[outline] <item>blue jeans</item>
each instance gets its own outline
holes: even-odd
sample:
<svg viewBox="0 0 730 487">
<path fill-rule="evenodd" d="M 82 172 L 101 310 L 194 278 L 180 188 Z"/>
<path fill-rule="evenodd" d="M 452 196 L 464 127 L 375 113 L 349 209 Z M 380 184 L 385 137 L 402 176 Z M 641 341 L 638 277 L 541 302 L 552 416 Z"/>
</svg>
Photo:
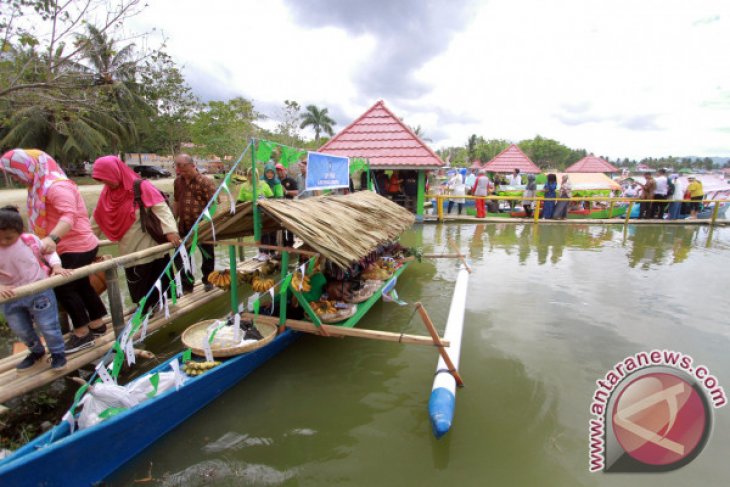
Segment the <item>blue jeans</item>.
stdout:
<svg viewBox="0 0 730 487">
<path fill-rule="evenodd" d="M 5 317 L 11 329 L 32 352 L 45 352 L 33 325 L 34 321 L 42 334 L 51 353 L 64 353 L 64 342 L 59 323 L 56 300 L 53 290 L 51 289 L 29 296 L 16 299 L 2 305 Z"/>
<path fill-rule="evenodd" d="M 670 203 L 669 208 L 669 218 L 670 220 L 674 220 L 679 219 L 681 211 L 681 207 L 682 203 L 678 201 L 674 201 Z"/>
</svg>

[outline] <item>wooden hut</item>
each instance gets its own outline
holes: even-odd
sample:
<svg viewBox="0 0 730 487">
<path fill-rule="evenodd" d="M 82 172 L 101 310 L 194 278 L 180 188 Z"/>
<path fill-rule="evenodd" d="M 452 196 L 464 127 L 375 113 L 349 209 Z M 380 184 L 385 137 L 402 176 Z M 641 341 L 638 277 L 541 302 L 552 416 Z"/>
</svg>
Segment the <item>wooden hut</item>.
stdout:
<svg viewBox="0 0 730 487">
<path fill-rule="evenodd" d="M 405 194 L 399 202 L 409 206 L 415 206 L 416 221 L 422 221 L 425 193 L 426 171 L 439 169 L 445 165 L 436 153 L 427 145 L 398 117 L 386 107 L 383 101 L 379 100 L 361 116 L 345 128 L 320 148 L 319 152 L 335 155 L 368 160 L 372 171 L 396 170 L 401 171 L 415 171 L 417 175 L 417 187 L 414 195 L 406 188 Z"/>
</svg>

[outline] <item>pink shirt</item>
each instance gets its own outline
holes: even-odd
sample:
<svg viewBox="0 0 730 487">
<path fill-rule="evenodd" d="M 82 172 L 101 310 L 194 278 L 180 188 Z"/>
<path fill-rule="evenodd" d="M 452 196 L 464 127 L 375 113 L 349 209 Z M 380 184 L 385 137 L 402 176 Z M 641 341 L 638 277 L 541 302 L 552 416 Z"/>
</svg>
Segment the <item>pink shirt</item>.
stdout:
<svg viewBox="0 0 730 487">
<path fill-rule="evenodd" d="M 0 284 L 16 287 L 38 281 L 48 277 L 43 269 L 42 269 L 31 248 L 19 238 L 16 242 L 8 247 L 0 247 Z M 44 257 L 51 267 L 61 264 L 59 256 L 55 252 L 50 254 L 45 254 Z M 40 246 L 40 239 L 34 235 L 32 235 L 37 241 Z"/>
<path fill-rule="evenodd" d="M 46 196 L 46 230 L 49 234 L 60 220 L 71 224 L 71 230 L 63 236 L 57 245 L 57 252 L 61 254 L 69 252 L 78 253 L 89 251 L 98 246 L 98 239 L 92 231 L 87 209 L 83 199 L 77 187 L 69 184 L 62 184 L 56 183 L 50 187 Z"/>
</svg>

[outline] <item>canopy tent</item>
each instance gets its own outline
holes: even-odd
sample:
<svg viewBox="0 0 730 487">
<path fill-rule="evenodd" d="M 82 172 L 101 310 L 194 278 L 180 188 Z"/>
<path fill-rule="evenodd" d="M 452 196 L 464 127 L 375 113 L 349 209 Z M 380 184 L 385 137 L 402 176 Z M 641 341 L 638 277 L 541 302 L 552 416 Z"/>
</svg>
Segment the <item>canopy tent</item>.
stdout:
<svg viewBox="0 0 730 487">
<path fill-rule="evenodd" d="M 511 173 L 515 169 L 519 169 L 521 173 L 530 173 L 537 174 L 542 172 L 517 145 L 512 144 L 486 164 L 480 168 L 488 172 L 503 173 Z"/>
<path fill-rule="evenodd" d="M 592 154 L 587 156 L 568 167 L 564 172 L 571 173 L 615 173 L 619 172 L 619 169 L 603 159 Z"/>
<path fill-rule="evenodd" d="M 564 175 L 568 175 L 572 188 L 572 193 L 574 197 L 587 196 L 609 196 L 611 191 L 622 191 L 621 185 L 604 174 L 600 172 L 592 173 L 569 173 L 557 173 L 557 179 L 560 184 Z"/>
<path fill-rule="evenodd" d="M 371 169 L 438 169 L 446 165 L 433 150 L 429 147 L 398 117 L 386 107 L 383 100 L 379 100 L 361 116 L 337 134 L 320 148 L 319 152 L 345 157 L 369 159 Z"/>
<path fill-rule="evenodd" d="M 264 233 L 285 228 L 301 238 L 304 243 L 341 268 L 346 268 L 365 257 L 380 245 L 390 242 L 411 226 L 415 220 L 412 214 L 399 205 L 370 191 L 362 191 L 344 195 L 312 197 L 304 200 L 266 199 L 258 201 L 262 211 L 262 224 Z M 235 214 L 218 213 L 213 220 L 216 239 L 226 239 L 254 235 L 251 201 L 237 204 Z M 207 221 L 199 226 L 199 240 L 211 240 L 213 230 Z"/>
</svg>

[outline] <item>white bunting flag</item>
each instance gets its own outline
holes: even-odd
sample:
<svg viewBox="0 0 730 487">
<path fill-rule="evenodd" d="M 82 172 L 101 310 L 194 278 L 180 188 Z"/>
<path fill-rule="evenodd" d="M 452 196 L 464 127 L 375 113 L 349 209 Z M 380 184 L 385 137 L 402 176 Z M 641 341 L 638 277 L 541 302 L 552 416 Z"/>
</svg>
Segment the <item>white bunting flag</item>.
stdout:
<svg viewBox="0 0 730 487">
<path fill-rule="evenodd" d="M 65 421 L 69 423 L 70 427 L 70 433 L 74 433 L 75 427 L 75 421 L 73 415 L 72 415 L 70 410 L 66 412 L 62 418 L 62 421 Z"/>
<path fill-rule="evenodd" d="M 176 287 L 176 293 L 178 298 L 183 296 L 183 287 L 182 280 L 181 271 L 180 271 L 175 274 L 174 278 Z"/>
<path fill-rule="evenodd" d="M 189 257 L 187 250 L 184 245 L 183 243 L 179 248 L 179 255 L 181 256 L 184 270 L 189 273 L 192 273 L 190 264 Z"/>
<path fill-rule="evenodd" d="M 179 363 L 177 359 L 174 359 L 170 362 L 170 366 L 174 375 L 175 385 L 177 391 L 182 384 L 184 379 L 179 369 Z"/>
<path fill-rule="evenodd" d="M 165 319 L 169 319 L 170 315 L 169 306 L 169 298 L 168 300 L 167 294 L 163 294 L 164 308 L 164 313 Z"/>
<path fill-rule="evenodd" d="M 234 326 L 233 335 L 233 339 L 235 343 L 239 343 L 240 341 L 240 334 L 241 330 L 240 326 L 241 318 L 239 314 L 235 314 L 233 328 Z"/>
<path fill-rule="evenodd" d="M 198 267 L 196 261 L 196 254 L 193 250 L 190 255 L 190 266 L 192 270 L 188 271 L 191 273 L 189 274 L 193 274 L 195 268 L 196 269 Z"/>
<path fill-rule="evenodd" d="M 154 285 L 158 292 L 158 303 L 160 312 L 163 308 L 163 300 L 162 285 L 160 280 L 158 279 L 155 283 Z"/>
<path fill-rule="evenodd" d="M 304 276 L 306 275 L 306 271 L 307 263 L 305 262 L 299 267 L 299 271 L 301 274 L 302 278 L 300 281 L 298 290 L 301 291 L 303 286 L 304 280 Z"/>
<path fill-rule="evenodd" d="M 97 374 L 104 384 L 109 385 L 115 384 L 112 378 L 102 360 L 96 367 Z"/>
<path fill-rule="evenodd" d="M 133 343 L 132 339 L 126 343 L 126 344 L 124 348 L 125 354 L 127 361 L 128 366 L 130 366 L 136 363 L 136 357 L 134 353 Z"/>
<path fill-rule="evenodd" d="M 147 334 L 147 330 L 149 322 L 149 312 L 145 317 L 143 321 L 141 330 L 140 341 L 144 340 Z"/>
<path fill-rule="evenodd" d="M 235 214 L 235 199 L 233 198 L 225 180 L 222 185 L 222 189 L 228 194 L 228 200 L 230 204 L 230 213 L 231 215 Z"/>
<path fill-rule="evenodd" d="M 209 211 L 209 208 L 206 208 L 203 213 L 204 217 L 209 220 L 211 226 L 212 240 L 216 242 L 216 237 L 214 225 L 213 220 Z"/>
</svg>

